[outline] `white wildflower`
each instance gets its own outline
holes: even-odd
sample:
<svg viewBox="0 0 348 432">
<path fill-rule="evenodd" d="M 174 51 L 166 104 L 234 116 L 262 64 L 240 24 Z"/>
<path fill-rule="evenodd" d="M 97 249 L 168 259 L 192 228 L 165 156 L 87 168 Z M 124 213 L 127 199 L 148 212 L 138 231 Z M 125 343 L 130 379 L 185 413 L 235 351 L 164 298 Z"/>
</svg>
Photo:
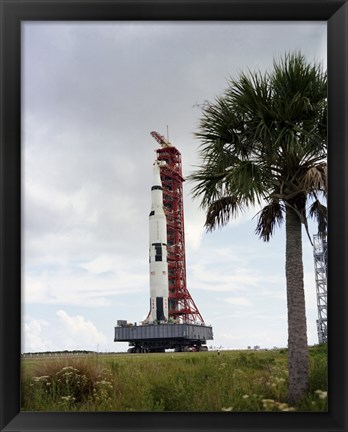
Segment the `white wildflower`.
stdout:
<svg viewBox="0 0 348 432">
<path fill-rule="evenodd" d="M 229 412 L 233 410 L 233 407 L 224 407 L 220 410 L 227 412 Z"/>
</svg>

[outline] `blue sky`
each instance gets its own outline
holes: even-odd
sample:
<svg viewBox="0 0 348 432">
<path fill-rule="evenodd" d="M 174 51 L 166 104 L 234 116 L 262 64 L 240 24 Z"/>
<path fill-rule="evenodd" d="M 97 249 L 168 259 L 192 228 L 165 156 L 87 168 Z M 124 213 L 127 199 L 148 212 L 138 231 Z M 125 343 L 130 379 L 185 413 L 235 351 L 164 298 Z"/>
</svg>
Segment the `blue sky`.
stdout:
<svg viewBox="0 0 348 432">
<path fill-rule="evenodd" d="M 274 57 L 279 58 L 286 51 L 301 50 L 308 60 L 320 62 L 326 67 L 326 22 L 271 22 L 175 23 L 149 22 L 65 23 L 25 22 L 23 26 L 22 100 L 23 245 L 22 296 L 23 302 L 22 351 L 81 349 L 119 351 L 127 349 L 127 344 L 113 343 L 113 329 L 118 318 L 138 323 L 147 316 L 149 299 L 148 252 L 148 221 L 152 168 L 157 144 L 149 134 L 153 129 L 165 135 L 168 124 L 170 141 L 182 152 L 184 177 L 189 175 L 198 163 L 198 141 L 194 137 L 200 115 L 198 105 L 223 93 L 230 76 L 236 78 L 241 71 L 271 68 Z M 192 184 L 184 182 L 184 192 L 187 286 L 206 323 L 213 325 L 214 339 L 208 345 L 236 348 L 258 345 L 265 348 L 287 346 L 284 226 L 278 229 L 270 243 L 263 243 L 255 234 L 257 209 L 250 209 L 223 229 L 206 234 L 204 230 L 204 213 L 190 194 Z M 309 344 L 317 343 L 316 323 L 317 315 L 312 247 L 303 233 L 303 254 Z M 316 226 L 310 225 L 312 235 L 316 233 Z"/>
</svg>

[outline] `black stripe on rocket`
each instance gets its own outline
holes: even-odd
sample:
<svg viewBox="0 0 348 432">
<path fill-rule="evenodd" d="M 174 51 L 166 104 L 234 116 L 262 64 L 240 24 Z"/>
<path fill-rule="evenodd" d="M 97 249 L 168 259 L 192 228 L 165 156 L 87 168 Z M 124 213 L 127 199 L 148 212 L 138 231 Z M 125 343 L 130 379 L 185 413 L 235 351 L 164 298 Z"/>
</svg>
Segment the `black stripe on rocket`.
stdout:
<svg viewBox="0 0 348 432">
<path fill-rule="evenodd" d="M 156 318 L 158 321 L 162 321 L 166 319 L 164 314 L 164 310 L 163 297 L 156 297 Z"/>
<path fill-rule="evenodd" d="M 155 248 L 155 261 L 162 261 L 163 259 L 163 246 L 167 246 L 163 243 L 152 243 L 152 247 L 153 245 Z"/>
</svg>

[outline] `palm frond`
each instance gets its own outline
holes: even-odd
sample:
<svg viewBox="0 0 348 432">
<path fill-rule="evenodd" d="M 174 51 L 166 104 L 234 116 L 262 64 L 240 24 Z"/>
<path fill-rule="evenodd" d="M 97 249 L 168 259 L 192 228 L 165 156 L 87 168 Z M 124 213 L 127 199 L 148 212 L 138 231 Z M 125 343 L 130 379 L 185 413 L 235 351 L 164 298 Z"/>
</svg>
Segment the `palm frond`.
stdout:
<svg viewBox="0 0 348 432">
<path fill-rule="evenodd" d="M 226 225 L 231 218 L 237 216 L 238 212 L 243 210 L 243 207 L 236 196 L 225 196 L 211 203 L 208 208 L 206 218 L 205 226 L 207 231 L 211 231 L 218 227 L 222 227 Z"/>
<path fill-rule="evenodd" d="M 309 215 L 317 221 L 318 225 L 318 230 L 319 234 L 323 234 L 326 235 L 327 229 L 328 218 L 327 211 L 327 207 L 320 203 L 317 199 L 311 206 L 309 210 Z"/>
<path fill-rule="evenodd" d="M 284 219 L 283 214 L 283 207 L 278 200 L 274 200 L 267 205 L 259 212 L 259 216 L 257 226 L 255 232 L 262 240 L 269 242 L 270 238 L 274 232 L 275 225 L 281 225 Z"/>
<path fill-rule="evenodd" d="M 225 172 L 219 170 L 215 171 L 214 169 L 203 169 L 203 167 L 199 167 L 199 169 L 194 173 L 187 177 L 187 180 L 196 182 L 196 185 L 192 188 L 192 192 L 193 198 L 201 197 L 201 207 L 206 208 L 214 201 L 218 199 L 221 195 L 221 191 L 224 189 L 223 184 L 223 180 L 225 176 Z"/>
<path fill-rule="evenodd" d="M 249 161 L 242 161 L 229 169 L 226 175 L 226 190 L 232 194 L 237 196 L 239 200 L 244 202 L 248 206 L 256 203 L 260 203 L 261 199 L 268 193 L 268 168 L 266 169 L 266 173 L 263 165 Z"/>
<path fill-rule="evenodd" d="M 310 194 L 310 193 L 319 191 L 323 192 L 326 197 L 327 191 L 327 163 L 322 163 L 310 167 L 305 173 L 302 180 L 301 185 L 305 192 Z"/>
</svg>

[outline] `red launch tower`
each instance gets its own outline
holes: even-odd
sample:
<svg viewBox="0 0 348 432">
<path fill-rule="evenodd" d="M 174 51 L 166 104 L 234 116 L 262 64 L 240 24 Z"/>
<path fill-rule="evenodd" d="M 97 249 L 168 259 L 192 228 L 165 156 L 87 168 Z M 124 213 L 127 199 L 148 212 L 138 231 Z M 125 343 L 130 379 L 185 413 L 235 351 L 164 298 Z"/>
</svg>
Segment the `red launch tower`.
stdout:
<svg viewBox="0 0 348 432">
<path fill-rule="evenodd" d="M 200 324 L 204 325 L 204 321 L 187 288 L 186 283 L 186 269 L 185 246 L 183 195 L 183 184 L 184 180 L 182 174 L 181 154 L 177 148 L 171 145 L 169 141 L 157 132 L 153 131 L 150 133 L 161 146 L 156 152 L 158 161 L 165 161 L 165 165 L 161 169 L 161 178 L 163 190 L 163 201 L 167 222 L 167 244 L 169 295 L 169 318 L 173 319 L 175 322 L 191 324 Z"/>
</svg>

